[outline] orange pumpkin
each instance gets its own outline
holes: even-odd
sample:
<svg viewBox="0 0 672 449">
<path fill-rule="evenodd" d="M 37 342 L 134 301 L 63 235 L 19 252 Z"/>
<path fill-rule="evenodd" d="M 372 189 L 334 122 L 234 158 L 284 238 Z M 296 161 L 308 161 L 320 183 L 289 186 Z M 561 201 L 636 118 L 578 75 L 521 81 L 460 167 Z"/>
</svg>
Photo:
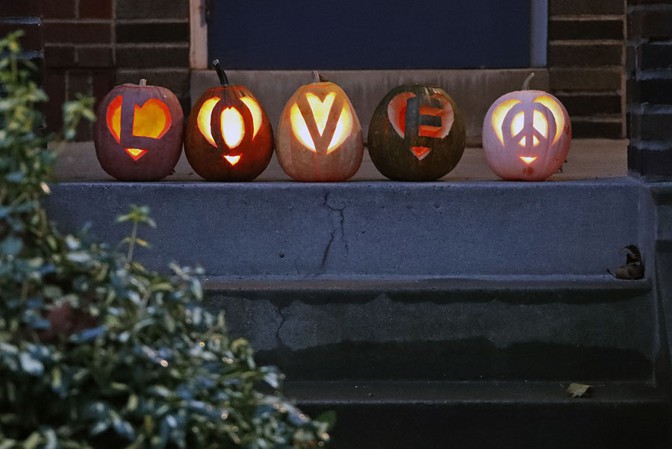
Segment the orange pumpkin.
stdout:
<svg viewBox="0 0 672 449">
<path fill-rule="evenodd" d="M 267 115 L 260 103 L 246 87 L 230 84 L 217 59 L 213 64 L 218 74 L 221 85 L 207 90 L 197 101 L 191 111 L 187 125 L 185 143 L 185 154 L 190 165 L 200 176 L 209 181 L 251 181 L 263 172 L 271 160 L 273 148 L 273 132 Z"/>
<path fill-rule="evenodd" d="M 146 85 L 146 80 L 141 80 L 139 85 L 127 84 L 115 87 L 104 97 L 99 106 L 94 132 L 94 140 L 96 155 L 101 166 L 107 173 L 119 180 L 128 181 L 153 181 L 161 179 L 172 173 L 182 151 L 183 131 L 183 113 L 179 101 L 171 91 L 163 87 Z"/>
<path fill-rule="evenodd" d="M 485 116 L 482 134 L 483 146 L 487 162 L 493 172 L 503 179 L 508 180 L 542 181 L 547 179 L 559 170 L 566 159 L 571 143 L 571 124 L 567 111 L 559 100 L 547 92 L 536 90 L 527 90 L 533 73 L 525 81 L 522 90 L 511 92 L 502 96 L 493 103 Z"/>
<path fill-rule="evenodd" d="M 438 179 L 450 172 L 457 164 L 463 155 L 466 139 L 465 124 L 454 100 L 441 88 L 415 84 L 398 86 L 390 91 L 381 101 L 374 112 L 369 126 L 368 139 L 368 148 L 372 161 L 378 170 L 385 176 L 392 179 L 406 181 L 429 181 Z"/>
<path fill-rule="evenodd" d="M 282 113 L 278 128 L 277 153 L 278 161 L 285 172 L 296 181 L 344 181 L 352 177 L 358 170 L 362 161 L 364 148 L 361 127 L 358 117 L 348 97 L 338 85 L 320 78 L 318 72 L 313 72 L 315 82 L 300 87 L 289 99 Z"/>
</svg>

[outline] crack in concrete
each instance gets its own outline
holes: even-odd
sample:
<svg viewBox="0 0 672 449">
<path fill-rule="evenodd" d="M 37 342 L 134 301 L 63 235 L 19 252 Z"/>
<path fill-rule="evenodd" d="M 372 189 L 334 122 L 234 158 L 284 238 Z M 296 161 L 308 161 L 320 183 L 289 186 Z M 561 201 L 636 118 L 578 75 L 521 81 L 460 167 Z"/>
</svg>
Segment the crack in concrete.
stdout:
<svg viewBox="0 0 672 449">
<path fill-rule="evenodd" d="M 281 306 L 277 306 L 277 310 L 279 317 L 280 315 L 281 320 L 277 327 L 275 334 L 276 344 L 277 342 L 277 348 L 281 349 L 287 347 L 283 342 L 281 334 L 282 329 L 287 322 L 287 318 L 284 313 L 285 307 Z"/>
<path fill-rule="evenodd" d="M 322 205 L 332 212 L 336 212 L 338 219 L 338 226 L 331 231 L 329 240 L 324 250 L 319 270 L 324 271 L 334 242 L 339 231 L 342 239 L 346 256 L 349 252 L 349 247 L 345 236 L 344 229 L 345 213 L 344 215 L 345 206 L 338 208 L 329 204 L 329 198 L 330 192 L 326 192 L 324 196 Z"/>
</svg>

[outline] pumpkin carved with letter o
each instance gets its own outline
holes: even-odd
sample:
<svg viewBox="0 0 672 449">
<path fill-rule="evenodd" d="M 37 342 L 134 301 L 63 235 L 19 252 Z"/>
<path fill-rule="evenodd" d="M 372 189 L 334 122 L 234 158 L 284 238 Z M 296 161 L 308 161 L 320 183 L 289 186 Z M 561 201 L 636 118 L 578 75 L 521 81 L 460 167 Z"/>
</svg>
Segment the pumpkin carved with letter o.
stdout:
<svg viewBox="0 0 672 449">
<path fill-rule="evenodd" d="M 221 85 L 207 90 L 195 103 L 190 114 L 186 130 L 185 147 L 185 154 L 190 165 L 200 176 L 209 181 L 251 181 L 264 171 L 271 159 L 273 148 L 273 132 L 266 113 L 259 102 L 245 86 L 229 84 L 228 79 L 216 59 L 213 63 L 219 77 Z"/>
<path fill-rule="evenodd" d="M 172 173 L 182 151 L 183 135 L 183 112 L 177 97 L 165 87 L 146 85 L 146 80 L 141 80 L 140 85 L 124 84 L 113 88 L 103 99 L 98 108 L 97 120 L 94 129 L 94 141 L 97 157 L 102 168 L 114 178 L 124 181 L 154 181 L 162 179 Z"/>
<path fill-rule="evenodd" d="M 287 174 L 295 180 L 320 182 L 333 181 L 344 181 L 352 177 L 361 165 L 364 149 L 360 122 L 348 97 L 339 86 L 320 77 L 317 72 L 313 72 L 314 82 L 300 87 L 290 98 L 286 104 L 280 119 L 276 152 L 280 165 Z"/>
<path fill-rule="evenodd" d="M 372 162 L 383 175 L 394 180 L 413 181 L 430 181 L 440 178 L 452 170 L 461 158 L 465 147 L 466 135 L 464 122 L 455 102 L 442 88 L 414 84 L 400 86 L 391 90 L 381 101 L 374 112 L 370 123 L 367 143 Z"/>
<path fill-rule="evenodd" d="M 508 93 L 497 99 L 490 107 L 485 117 L 482 131 L 483 147 L 487 162 L 493 172 L 503 179 L 508 180 L 543 181 L 558 171 L 565 161 L 571 144 L 571 124 L 567 111 L 557 98 L 547 92 L 527 89 L 532 73 L 525 81 L 522 90 Z"/>
</svg>

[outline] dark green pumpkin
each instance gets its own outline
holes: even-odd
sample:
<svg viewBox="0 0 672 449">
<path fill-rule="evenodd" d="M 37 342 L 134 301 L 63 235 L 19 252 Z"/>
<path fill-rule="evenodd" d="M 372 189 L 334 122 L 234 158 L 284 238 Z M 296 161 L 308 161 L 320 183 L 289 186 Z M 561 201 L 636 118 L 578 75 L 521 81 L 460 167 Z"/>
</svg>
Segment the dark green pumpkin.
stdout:
<svg viewBox="0 0 672 449">
<path fill-rule="evenodd" d="M 390 179 L 406 181 L 429 181 L 441 178 L 453 169 L 461 158 L 464 151 L 466 138 L 464 122 L 455 102 L 442 88 L 414 84 L 396 87 L 383 98 L 375 110 L 370 123 L 368 137 L 368 149 L 373 163 L 382 174 Z"/>
</svg>

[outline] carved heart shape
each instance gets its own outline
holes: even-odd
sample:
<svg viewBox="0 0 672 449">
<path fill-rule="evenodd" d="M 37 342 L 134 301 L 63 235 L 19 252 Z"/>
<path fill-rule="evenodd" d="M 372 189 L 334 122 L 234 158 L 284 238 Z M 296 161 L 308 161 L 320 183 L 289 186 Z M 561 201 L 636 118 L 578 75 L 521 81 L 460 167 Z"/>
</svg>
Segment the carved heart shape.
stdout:
<svg viewBox="0 0 672 449">
<path fill-rule="evenodd" d="M 136 137 L 144 137 L 156 139 L 162 138 L 170 128 L 171 122 L 170 112 L 166 104 L 157 99 L 149 99 L 142 106 L 134 105 L 134 113 L 132 119 L 132 134 Z M 121 119 L 123 96 L 117 96 L 111 101 L 106 115 L 108 128 L 117 143 L 121 144 Z M 135 148 L 124 148 L 125 152 L 135 161 L 139 160 L 148 150 Z"/>
</svg>

